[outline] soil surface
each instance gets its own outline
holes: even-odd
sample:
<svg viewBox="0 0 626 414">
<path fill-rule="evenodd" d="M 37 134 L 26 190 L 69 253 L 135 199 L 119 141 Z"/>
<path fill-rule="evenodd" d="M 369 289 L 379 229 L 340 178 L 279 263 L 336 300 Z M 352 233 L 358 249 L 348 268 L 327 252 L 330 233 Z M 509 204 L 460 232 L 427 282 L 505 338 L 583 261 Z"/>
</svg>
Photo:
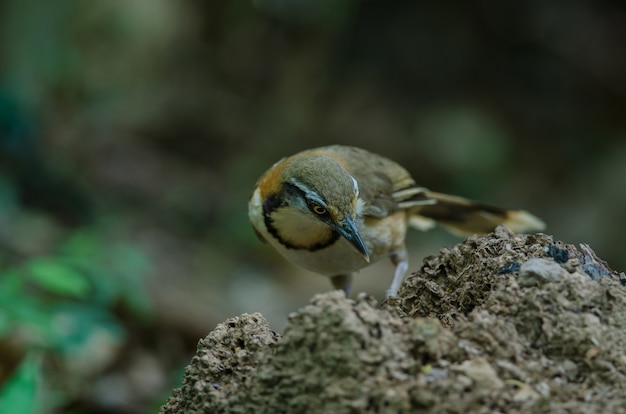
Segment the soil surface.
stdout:
<svg viewBox="0 0 626 414">
<path fill-rule="evenodd" d="M 273 331 L 261 314 L 247 314 L 227 320 L 199 342 L 197 354 L 187 368 L 183 382 L 162 408 L 160 413 L 408 413 L 421 412 L 444 413 L 539 413 L 626 413 L 626 276 L 611 270 L 587 245 L 575 246 L 554 241 L 548 234 L 516 235 L 503 227 L 484 237 L 473 237 L 452 248 L 443 248 L 439 255 L 426 258 L 421 269 L 407 279 L 397 297 L 379 304 L 364 293 L 353 301 L 337 291 L 314 296 L 311 303 L 289 317 L 289 324 L 282 335 Z"/>
</svg>

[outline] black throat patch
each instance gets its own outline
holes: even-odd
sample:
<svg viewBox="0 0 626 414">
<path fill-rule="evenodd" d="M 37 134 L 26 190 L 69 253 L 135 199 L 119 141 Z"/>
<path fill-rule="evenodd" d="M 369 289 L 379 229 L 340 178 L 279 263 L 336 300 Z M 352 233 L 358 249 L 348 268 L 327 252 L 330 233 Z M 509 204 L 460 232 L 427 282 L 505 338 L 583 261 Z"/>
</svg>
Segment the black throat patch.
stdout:
<svg viewBox="0 0 626 414">
<path fill-rule="evenodd" d="M 285 197 L 281 197 L 276 194 L 272 194 L 265 198 L 263 205 L 264 223 L 269 233 L 284 246 L 288 249 L 299 250 L 305 250 L 313 252 L 323 249 L 332 245 L 339 239 L 340 235 L 337 231 L 332 231 L 331 236 L 326 240 L 310 245 L 298 245 L 285 240 L 281 236 L 279 232 L 274 225 L 274 221 L 271 216 L 272 213 L 282 208 L 287 208 L 289 205 Z"/>
</svg>

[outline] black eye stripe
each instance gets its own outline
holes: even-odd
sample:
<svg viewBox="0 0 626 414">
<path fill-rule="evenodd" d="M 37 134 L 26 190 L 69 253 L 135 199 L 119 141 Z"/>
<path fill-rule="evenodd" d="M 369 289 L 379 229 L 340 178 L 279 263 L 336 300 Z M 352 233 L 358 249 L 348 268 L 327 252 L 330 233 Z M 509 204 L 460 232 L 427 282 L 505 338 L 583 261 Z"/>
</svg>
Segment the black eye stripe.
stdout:
<svg viewBox="0 0 626 414">
<path fill-rule="evenodd" d="M 311 211 L 317 214 L 321 214 L 315 211 L 315 207 L 320 207 L 324 209 L 328 214 L 328 207 L 326 202 L 318 193 L 311 190 L 307 187 L 300 183 L 295 184 L 291 183 L 285 183 L 285 191 L 298 196 L 302 198 L 306 203 L 306 204 Z"/>
<path fill-rule="evenodd" d="M 299 195 L 305 198 L 306 193 L 298 186 L 295 185 L 291 183 L 288 182 L 284 184 L 284 190 L 289 193 Z"/>
</svg>

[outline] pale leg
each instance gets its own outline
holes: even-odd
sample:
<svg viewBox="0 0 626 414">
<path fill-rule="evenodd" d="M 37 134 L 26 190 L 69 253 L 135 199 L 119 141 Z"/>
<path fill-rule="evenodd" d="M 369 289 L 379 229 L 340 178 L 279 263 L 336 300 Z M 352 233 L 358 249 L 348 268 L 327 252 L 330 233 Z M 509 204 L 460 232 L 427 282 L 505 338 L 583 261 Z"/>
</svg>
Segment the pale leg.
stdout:
<svg viewBox="0 0 626 414">
<path fill-rule="evenodd" d="M 404 277 L 408 269 L 408 257 L 406 249 L 400 250 L 402 251 L 395 252 L 391 255 L 391 259 L 392 263 L 396 266 L 395 269 L 393 279 L 390 287 L 387 292 L 387 297 L 392 297 L 396 296 L 401 285 L 404 279 Z"/>
</svg>

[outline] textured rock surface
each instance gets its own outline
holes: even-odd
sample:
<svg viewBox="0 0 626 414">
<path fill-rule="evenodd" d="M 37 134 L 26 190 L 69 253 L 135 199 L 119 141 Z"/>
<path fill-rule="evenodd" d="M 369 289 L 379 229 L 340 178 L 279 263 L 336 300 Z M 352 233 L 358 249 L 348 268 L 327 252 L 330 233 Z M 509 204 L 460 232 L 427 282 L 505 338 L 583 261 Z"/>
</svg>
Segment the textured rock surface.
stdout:
<svg viewBox="0 0 626 414">
<path fill-rule="evenodd" d="M 626 278 L 608 268 L 586 244 L 578 248 L 558 242 L 543 234 L 514 236 L 504 227 L 485 237 L 475 237 L 425 260 L 422 269 L 407 279 L 398 297 L 379 305 L 363 294 L 353 301 L 345 298 L 340 291 L 315 296 L 309 305 L 292 315 L 282 337 L 272 331 L 260 314 L 245 315 L 225 321 L 198 344 L 198 352 L 187 369 L 183 383 L 162 409 L 161 413 L 301 413 L 518 412 L 626 412 Z M 538 282 L 519 284 L 521 269 L 530 267 Z M 540 258 L 539 262 L 524 266 L 529 260 Z M 560 277 L 541 276 L 545 271 Z"/>
</svg>

